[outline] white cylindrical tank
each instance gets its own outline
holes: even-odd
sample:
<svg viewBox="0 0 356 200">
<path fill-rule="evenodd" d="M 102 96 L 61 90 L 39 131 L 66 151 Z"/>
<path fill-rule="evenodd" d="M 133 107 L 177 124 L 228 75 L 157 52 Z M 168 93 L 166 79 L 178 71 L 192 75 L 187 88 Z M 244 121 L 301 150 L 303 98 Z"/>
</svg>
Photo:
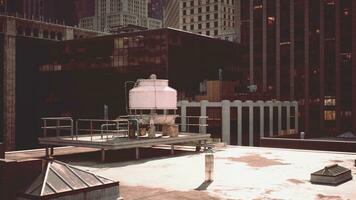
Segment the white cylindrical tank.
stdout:
<svg viewBox="0 0 356 200">
<path fill-rule="evenodd" d="M 149 79 L 140 79 L 137 81 L 138 85 L 129 91 L 129 109 L 142 110 L 160 109 L 163 110 L 173 109 L 177 109 L 177 91 L 174 89 L 168 86 L 168 80 L 160 79 L 156 79 L 156 75 L 151 75 Z"/>
</svg>

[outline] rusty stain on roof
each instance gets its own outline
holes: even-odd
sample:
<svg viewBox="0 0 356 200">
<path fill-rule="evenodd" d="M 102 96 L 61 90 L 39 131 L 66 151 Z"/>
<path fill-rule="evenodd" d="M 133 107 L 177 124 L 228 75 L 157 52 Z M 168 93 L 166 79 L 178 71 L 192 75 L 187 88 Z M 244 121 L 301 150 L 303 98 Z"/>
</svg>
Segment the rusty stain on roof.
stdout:
<svg viewBox="0 0 356 200">
<path fill-rule="evenodd" d="M 339 196 L 332 196 L 320 194 L 318 194 L 316 198 L 316 200 L 341 200 L 343 199 Z"/>
<path fill-rule="evenodd" d="M 288 179 L 287 181 L 294 184 L 299 185 L 297 184 L 302 184 L 305 182 L 297 179 Z"/>
<path fill-rule="evenodd" d="M 247 155 L 239 157 L 233 157 L 221 158 L 223 159 L 227 159 L 230 161 L 237 162 L 241 162 L 246 164 L 251 167 L 258 168 L 273 166 L 278 165 L 289 165 L 289 163 L 285 163 L 283 162 L 279 159 L 270 159 L 262 156 L 258 154 L 249 154 L 251 155 Z"/>
</svg>

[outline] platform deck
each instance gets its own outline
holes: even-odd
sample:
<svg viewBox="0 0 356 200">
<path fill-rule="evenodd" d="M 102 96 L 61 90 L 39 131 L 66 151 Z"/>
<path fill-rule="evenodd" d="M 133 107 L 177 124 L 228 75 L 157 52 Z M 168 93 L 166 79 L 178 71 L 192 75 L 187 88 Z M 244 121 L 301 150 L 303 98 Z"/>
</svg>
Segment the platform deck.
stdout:
<svg viewBox="0 0 356 200">
<path fill-rule="evenodd" d="M 102 136 L 100 134 L 92 135 L 81 135 L 77 137 L 68 136 L 56 137 L 43 137 L 39 138 L 39 143 L 46 146 L 46 155 L 53 154 L 53 148 L 51 148 L 51 153 L 49 153 L 48 148 L 55 146 L 66 146 L 85 147 L 101 149 L 102 151 L 102 160 L 105 161 L 105 150 L 114 150 L 136 148 L 136 158 L 139 159 L 139 147 L 148 147 L 158 145 L 171 145 L 171 153 L 174 154 L 174 145 L 179 144 L 193 142 L 197 142 L 196 146 L 199 147 L 204 146 L 210 138 L 210 134 L 186 133 L 182 133 L 175 137 L 163 136 L 158 133 L 156 138 L 141 137 L 135 138 L 119 137 L 112 135 L 108 135 L 106 134 Z"/>
</svg>

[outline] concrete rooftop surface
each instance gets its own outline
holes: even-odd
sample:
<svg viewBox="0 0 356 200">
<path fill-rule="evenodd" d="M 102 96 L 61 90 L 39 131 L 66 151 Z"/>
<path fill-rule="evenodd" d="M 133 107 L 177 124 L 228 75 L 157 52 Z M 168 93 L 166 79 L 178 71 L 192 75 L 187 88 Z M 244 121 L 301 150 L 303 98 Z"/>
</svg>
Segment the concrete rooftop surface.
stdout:
<svg viewBox="0 0 356 200">
<path fill-rule="evenodd" d="M 242 199 L 269 200 L 274 199 L 329 200 L 334 199 L 339 200 L 356 199 L 356 179 L 351 180 L 338 186 L 315 185 L 309 182 L 311 173 L 323 168 L 324 166 L 336 163 L 352 170 L 352 176 L 356 175 L 356 169 L 354 165 L 356 154 L 332 152 L 310 151 L 283 149 L 261 148 L 228 146 L 215 149 L 215 160 L 214 181 L 210 183 L 204 183 L 205 173 L 204 163 L 205 154 L 188 152 L 173 156 L 143 159 L 136 161 L 131 161 L 104 163 L 78 160 L 68 163 L 83 169 L 111 179 L 120 181 L 121 196 L 127 200 L 148 199 L 152 200 L 165 199 L 184 199 L 188 200 L 201 199 Z"/>
</svg>

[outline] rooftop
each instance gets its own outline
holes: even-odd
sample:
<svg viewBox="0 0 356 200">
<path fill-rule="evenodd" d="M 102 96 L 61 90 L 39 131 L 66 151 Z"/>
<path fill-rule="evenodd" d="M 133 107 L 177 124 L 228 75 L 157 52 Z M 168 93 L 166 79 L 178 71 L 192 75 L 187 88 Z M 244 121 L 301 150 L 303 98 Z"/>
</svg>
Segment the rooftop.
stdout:
<svg viewBox="0 0 356 200">
<path fill-rule="evenodd" d="M 131 161 L 104 163 L 98 163 L 94 161 L 75 160 L 69 163 L 77 167 L 110 179 L 120 181 L 120 188 L 122 196 L 126 199 L 304 199 L 353 199 L 356 195 L 356 180 L 352 180 L 337 186 L 330 186 L 311 184 L 309 180 L 312 173 L 323 168 L 328 165 L 335 164 L 351 169 L 354 177 L 356 173 L 354 165 L 356 154 L 348 153 L 297 150 L 247 147 L 235 147 L 229 146 L 215 149 L 215 174 L 213 183 L 204 183 L 204 153 L 198 154 L 190 152 L 182 153 L 175 156 L 142 159 L 137 161 Z"/>
</svg>

